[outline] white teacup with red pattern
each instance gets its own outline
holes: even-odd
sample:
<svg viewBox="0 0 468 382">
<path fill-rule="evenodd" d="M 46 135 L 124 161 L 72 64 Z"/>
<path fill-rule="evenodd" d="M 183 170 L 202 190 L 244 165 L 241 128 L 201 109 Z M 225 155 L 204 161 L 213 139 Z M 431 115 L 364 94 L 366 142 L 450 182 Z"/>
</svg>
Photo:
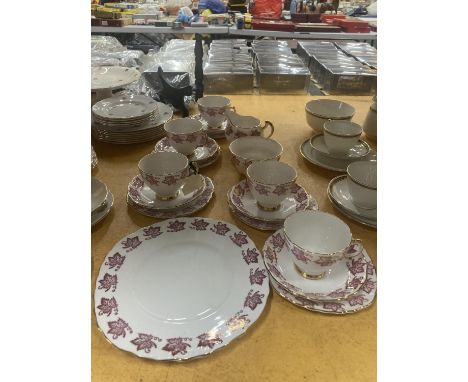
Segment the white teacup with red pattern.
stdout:
<svg viewBox="0 0 468 382">
<path fill-rule="evenodd" d="M 275 211 L 279 209 L 283 200 L 291 194 L 291 189 L 296 183 L 297 174 L 295 169 L 288 164 L 274 160 L 266 160 L 253 163 L 246 170 L 247 181 L 249 186 L 250 191 L 257 202 L 258 207 L 267 211 Z"/>
<path fill-rule="evenodd" d="M 192 155 L 197 147 L 205 145 L 207 141 L 207 136 L 202 123 L 197 120 L 189 118 L 180 118 L 171 120 L 165 123 L 164 128 L 170 145 L 178 152 L 188 156 Z"/>
<path fill-rule="evenodd" d="M 157 198 L 161 200 L 170 200 L 176 198 L 186 179 L 189 175 L 189 160 L 185 155 L 174 152 L 159 152 L 148 154 L 139 161 L 138 166 L 141 175 L 145 182 L 155 193 Z"/>
<path fill-rule="evenodd" d="M 220 127 L 223 122 L 226 121 L 226 117 L 225 112 L 229 109 L 235 109 L 228 98 L 221 96 L 206 96 L 197 100 L 198 109 L 199 109 L 201 116 L 207 123 L 210 128 L 216 128 Z"/>
<path fill-rule="evenodd" d="M 303 277 L 311 279 L 319 279 L 330 273 L 337 262 L 341 261 L 345 258 L 353 257 L 361 254 L 363 249 L 360 240 L 353 239 L 350 229 L 342 220 L 331 214 L 318 211 L 299 211 L 286 218 L 283 229 L 285 236 L 285 241 L 291 255 L 296 268 Z"/>
</svg>

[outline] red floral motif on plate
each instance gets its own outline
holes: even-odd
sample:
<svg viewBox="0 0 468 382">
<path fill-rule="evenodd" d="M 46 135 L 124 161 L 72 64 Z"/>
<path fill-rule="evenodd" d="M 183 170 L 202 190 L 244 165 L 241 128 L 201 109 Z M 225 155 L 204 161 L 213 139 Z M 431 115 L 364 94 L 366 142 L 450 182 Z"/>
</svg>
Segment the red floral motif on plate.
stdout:
<svg viewBox="0 0 468 382">
<path fill-rule="evenodd" d="M 123 264 L 125 260 L 126 257 L 121 255 L 117 252 L 112 256 L 108 257 L 107 261 L 104 264 L 109 266 L 109 269 L 111 269 L 115 267 L 115 271 L 118 271 Z"/>
<path fill-rule="evenodd" d="M 242 256 L 244 260 L 247 264 L 256 263 L 258 263 L 258 256 L 260 256 L 260 253 L 255 249 L 247 249 L 247 251 L 242 250 Z"/>
<path fill-rule="evenodd" d="M 269 269 L 272 274 L 279 278 L 283 280 L 284 278 L 284 277 L 281 272 L 277 269 L 277 267 L 273 265 L 269 265 Z"/>
<path fill-rule="evenodd" d="M 107 273 L 103 276 L 103 279 L 99 280 L 100 285 L 101 284 L 98 288 L 99 289 L 105 289 L 105 292 L 108 292 L 112 287 L 112 292 L 115 292 L 118 281 L 117 280 L 117 275 L 111 275 Z"/>
<path fill-rule="evenodd" d="M 236 245 L 240 247 L 243 245 L 248 243 L 247 236 L 246 234 L 242 232 L 237 232 L 239 233 L 234 233 L 234 234 L 230 236 L 230 238 Z"/>
<path fill-rule="evenodd" d="M 206 230 L 206 229 L 209 224 L 209 223 L 202 219 L 195 219 L 191 224 L 190 228 L 198 231 L 202 230 Z"/>
<path fill-rule="evenodd" d="M 149 240 L 153 238 L 155 238 L 162 234 L 161 229 L 160 227 L 155 227 L 151 226 L 143 230 L 144 232 L 145 240 Z"/>
<path fill-rule="evenodd" d="M 193 339 L 189 338 L 185 338 L 179 337 L 177 338 L 171 338 L 167 339 L 167 343 L 166 344 L 162 349 L 169 352 L 174 356 L 180 353 L 180 354 L 184 355 L 186 354 L 188 350 L 187 348 L 192 346 L 190 344 L 185 341 L 190 341 Z"/>
<path fill-rule="evenodd" d="M 150 352 L 153 347 L 157 349 L 157 346 L 156 342 L 161 342 L 162 340 L 158 337 L 148 334 L 138 333 L 138 337 L 130 341 L 133 344 L 137 346 L 137 351 L 144 350 L 146 354 L 147 353 L 151 353 Z"/>
<path fill-rule="evenodd" d="M 335 312 L 340 312 L 344 311 L 343 305 L 342 303 L 334 302 L 324 302 L 323 304 L 323 308 Z"/>
<path fill-rule="evenodd" d="M 135 249 L 142 243 L 139 239 L 138 236 L 131 238 L 130 237 L 126 239 L 127 240 L 121 242 L 123 249 L 126 249 L 126 252 L 129 252 Z"/>
<path fill-rule="evenodd" d="M 276 253 L 272 248 L 268 246 L 265 250 L 265 256 L 268 261 L 273 264 L 277 264 L 277 257 Z"/>
<path fill-rule="evenodd" d="M 268 188 L 263 185 L 259 184 L 256 184 L 254 188 L 260 195 L 269 195 L 269 191 Z"/>
<path fill-rule="evenodd" d="M 281 235 L 280 233 L 276 233 L 278 234 L 273 234 L 271 238 L 271 242 L 274 248 L 280 251 L 281 251 L 284 245 L 285 241 L 285 240 Z"/>
<path fill-rule="evenodd" d="M 348 263 L 348 268 L 350 272 L 354 275 L 358 274 L 359 273 L 363 273 L 364 271 L 364 266 L 367 264 L 360 258 L 358 259 L 351 259 L 351 264 Z"/>
<path fill-rule="evenodd" d="M 119 320 L 115 321 L 107 322 L 109 329 L 107 333 L 113 335 L 111 338 L 116 339 L 120 336 L 125 337 L 126 335 L 126 331 L 130 332 L 128 333 L 133 333 L 133 332 L 129 325 L 123 319 L 119 318 L 117 319 Z"/>
<path fill-rule="evenodd" d="M 369 279 L 366 279 L 366 280 L 361 287 L 361 289 L 365 291 L 365 292 L 369 294 L 370 293 L 376 288 L 376 282 L 373 281 Z"/>
<path fill-rule="evenodd" d="M 144 184 L 144 182 L 141 178 L 137 177 L 133 180 L 133 181 L 131 185 L 137 190 L 143 188 Z"/>
<path fill-rule="evenodd" d="M 256 310 L 254 309 L 260 304 L 262 304 L 262 299 L 264 296 L 264 294 L 260 294 L 259 290 L 253 293 L 253 290 L 250 290 L 246 298 L 244 303 L 244 307 L 248 307 L 252 310 Z"/>
<path fill-rule="evenodd" d="M 313 262 L 323 267 L 325 267 L 333 265 L 337 260 L 334 259 L 328 256 L 320 256 L 319 259 Z"/>
<path fill-rule="evenodd" d="M 101 311 L 97 314 L 102 315 L 107 314 L 107 316 L 111 316 L 110 315 L 114 310 L 114 314 L 118 314 L 118 305 L 114 297 L 113 297 L 109 299 L 105 298 L 101 298 L 101 303 L 97 308 Z"/>
<path fill-rule="evenodd" d="M 360 284 L 361 286 L 362 281 L 362 277 L 354 277 L 352 280 L 347 282 L 348 287 L 351 288 L 356 289 Z"/>
<path fill-rule="evenodd" d="M 354 296 L 350 296 L 347 300 L 350 305 L 351 306 L 362 305 L 367 301 L 365 297 L 361 295 L 356 295 Z"/>
<path fill-rule="evenodd" d="M 208 333 L 204 333 L 196 337 L 199 339 L 198 347 L 208 347 L 212 350 L 215 345 L 223 342 L 222 340 L 217 334 L 213 336 Z"/>
<path fill-rule="evenodd" d="M 170 222 L 169 221 L 167 232 L 176 232 L 181 231 L 185 229 L 185 222 L 181 222 L 177 220 L 174 221 Z"/>
<path fill-rule="evenodd" d="M 213 226 L 210 230 L 213 232 L 214 232 L 219 235 L 223 236 L 227 235 L 225 234 L 230 231 L 230 227 L 229 229 L 226 224 L 221 222 L 219 222 Z"/>
<path fill-rule="evenodd" d="M 251 285 L 256 284 L 261 285 L 263 284 L 263 280 L 267 277 L 265 268 L 261 270 L 258 268 L 256 268 L 255 271 L 252 269 L 250 269 L 250 275 L 249 277 Z"/>
</svg>

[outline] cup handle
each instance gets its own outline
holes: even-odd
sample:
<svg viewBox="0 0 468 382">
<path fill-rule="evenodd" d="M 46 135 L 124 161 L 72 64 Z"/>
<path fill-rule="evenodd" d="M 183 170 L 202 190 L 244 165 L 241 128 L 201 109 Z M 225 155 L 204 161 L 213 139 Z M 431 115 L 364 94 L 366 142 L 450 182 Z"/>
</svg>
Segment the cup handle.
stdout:
<svg viewBox="0 0 468 382">
<path fill-rule="evenodd" d="M 269 121 L 265 121 L 265 122 L 264 126 L 261 127 L 262 131 L 266 129 L 268 127 L 270 127 L 271 131 L 270 135 L 269 135 L 265 138 L 268 138 L 272 136 L 274 132 L 274 125 Z"/>
<path fill-rule="evenodd" d="M 195 175 L 199 174 L 199 167 L 197 163 L 192 161 L 189 161 L 189 166 L 192 174 L 188 173 L 191 175 Z"/>
<path fill-rule="evenodd" d="M 347 258 L 352 258 L 356 256 L 361 255 L 364 248 L 363 247 L 362 240 L 360 239 L 352 239 L 351 242 L 350 246 L 344 251 L 344 257 Z"/>
<path fill-rule="evenodd" d="M 235 112 L 237 112 L 235 106 L 229 106 L 226 108 L 233 110 Z"/>
</svg>

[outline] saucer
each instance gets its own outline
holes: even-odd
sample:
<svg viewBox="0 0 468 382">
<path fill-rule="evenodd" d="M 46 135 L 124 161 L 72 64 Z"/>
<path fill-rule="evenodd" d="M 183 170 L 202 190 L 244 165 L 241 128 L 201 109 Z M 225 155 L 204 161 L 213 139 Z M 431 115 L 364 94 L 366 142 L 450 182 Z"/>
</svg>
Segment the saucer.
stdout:
<svg viewBox="0 0 468 382">
<path fill-rule="evenodd" d="M 304 159 L 313 164 L 320 167 L 330 170 L 340 172 L 346 172 L 347 166 L 354 161 L 359 160 L 370 160 L 374 159 L 375 155 L 370 152 L 367 156 L 352 160 L 348 159 L 339 159 L 326 156 L 315 150 L 310 143 L 310 139 L 308 139 L 302 143 L 300 147 L 300 152 Z"/>
<path fill-rule="evenodd" d="M 367 277 L 359 292 L 341 301 L 320 301 L 312 300 L 299 296 L 295 296 L 289 292 L 279 284 L 270 276 L 270 282 L 274 289 L 279 295 L 295 305 L 308 310 L 322 313 L 335 314 L 345 314 L 357 312 L 369 307 L 372 304 L 376 294 L 377 278 L 375 269 L 369 256 L 363 251 L 364 258 L 367 263 Z"/>
<path fill-rule="evenodd" d="M 202 193 L 205 188 L 205 182 L 202 175 L 192 175 L 188 177 L 186 182 L 175 199 L 169 200 L 161 200 L 157 198 L 155 193 L 142 179 L 141 175 L 138 175 L 133 178 L 128 187 L 128 196 L 132 201 L 134 203 L 142 207 L 158 210 L 168 210 L 181 207 L 188 203 L 189 203 Z"/>
<path fill-rule="evenodd" d="M 233 214 L 240 220 L 246 224 L 250 226 L 259 230 L 266 231 L 276 231 L 282 228 L 284 221 L 279 222 L 273 221 L 274 222 L 269 221 L 265 221 L 258 219 L 252 218 L 238 210 L 236 208 L 230 201 L 228 193 L 228 204 Z M 308 206 L 305 210 L 314 210 L 314 211 L 319 209 L 317 201 L 313 197 L 309 195 L 309 202 Z"/>
<path fill-rule="evenodd" d="M 280 207 L 277 211 L 265 211 L 259 208 L 257 202 L 250 191 L 247 181 L 244 179 L 230 190 L 228 195 L 228 199 L 235 208 L 235 209 L 252 218 L 264 221 L 277 222 L 282 222 L 291 214 L 298 211 L 305 210 L 308 206 L 309 200 L 308 195 L 304 188 L 298 185 L 295 189 L 292 194 L 283 200 Z"/>
<path fill-rule="evenodd" d="M 201 117 L 201 114 L 196 114 L 189 117 L 190 118 L 195 119 L 199 121 L 203 124 L 203 127 L 206 131 L 208 136 L 214 139 L 218 139 L 225 138 L 225 130 L 227 126 L 227 120 L 222 123 L 220 127 L 214 128 L 209 127 L 207 122 Z"/>
<path fill-rule="evenodd" d="M 216 141 L 209 137 L 205 146 L 197 147 L 192 155 L 188 156 L 189 160 L 197 163 L 199 167 L 204 167 L 209 164 L 213 163 L 212 158 L 217 158 L 216 156 L 220 148 Z M 153 152 L 177 152 L 175 148 L 171 146 L 167 137 L 165 137 L 159 141 L 158 141 Z"/>
<path fill-rule="evenodd" d="M 344 160 L 351 160 L 360 159 L 366 156 L 371 152 L 371 148 L 365 141 L 359 140 L 357 144 L 351 148 L 347 154 L 341 155 L 331 154 L 328 149 L 325 142 L 323 132 L 318 134 L 314 135 L 310 138 L 310 144 L 315 152 L 316 151 L 325 156 L 332 158 Z"/>
<path fill-rule="evenodd" d="M 92 227 L 98 223 L 106 217 L 109 213 L 113 205 L 114 199 L 113 194 L 109 191 L 108 190 L 106 202 L 106 207 L 102 210 L 92 214 L 91 219 L 91 225 Z"/>
<path fill-rule="evenodd" d="M 208 204 L 212 197 L 214 192 L 214 186 L 212 180 L 208 177 L 204 176 L 205 184 L 205 188 L 201 194 L 193 199 L 191 201 L 180 207 L 168 210 L 162 210 L 140 205 L 134 202 L 127 192 L 127 204 L 140 214 L 151 217 L 161 219 L 165 219 L 188 216 L 200 210 Z"/>
<path fill-rule="evenodd" d="M 341 175 L 331 180 L 328 186 L 327 193 L 330 202 L 341 212 L 350 218 L 362 224 L 377 228 L 377 209 L 362 209 L 354 204 L 348 190 L 347 175 Z"/>
<path fill-rule="evenodd" d="M 274 280 L 293 295 L 316 300 L 335 300 L 347 298 L 351 295 L 356 293 L 366 280 L 366 272 L 367 264 L 364 260 L 364 255 L 359 255 L 352 258 L 337 262 L 333 265 L 333 269 L 327 272 L 326 276 L 318 280 L 310 280 L 303 277 L 297 270 L 293 261 L 292 256 L 285 242 L 284 230 L 280 229 L 267 239 L 263 248 L 264 261 Z"/>
</svg>

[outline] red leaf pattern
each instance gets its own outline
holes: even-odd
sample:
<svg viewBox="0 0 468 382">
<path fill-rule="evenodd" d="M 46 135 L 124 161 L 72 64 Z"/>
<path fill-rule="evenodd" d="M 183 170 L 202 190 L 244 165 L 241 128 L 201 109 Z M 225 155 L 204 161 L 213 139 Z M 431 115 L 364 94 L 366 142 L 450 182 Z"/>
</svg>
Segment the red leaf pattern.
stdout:
<svg viewBox="0 0 468 382">
<path fill-rule="evenodd" d="M 244 307 L 248 307 L 252 310 L 256 310 L 254 309 L 260 304 L 262 304 L 262 299 L 264 296 L 264 294 L 260 294 L 259 290 L 253 293 L 253 290 L 250 290 L 246 298 L 244 303 Z"/>
<path fill-rule="evenodd" d="M 180 354 L 184 355 L 187 354 L 187 348 L 192 346 L 190 344 L 185 341 L 189 341 L 193 340 L 190 338 L 186 338 L 178 337 L 176 338 L 171 338 L 167 339 L 167 343 L 166 344 L 162 349 L 169 352 L 174 356 L 180 353 Z"/>
<path fill-rule="evenodd" d="M 237 312 L 233 317 L 228 320 L 226 324 L 231 331 L 238 329 L 241 329 L 245 327 L 245 325 L 251 322 L 247 314 L 241 314 L 243 313 L 242 309 L 241 311 Z"/>
<path fill-rule="evenodd" d="M 161 228 L 159 227 L 158 227 L 151 226 L 143 230 L 144 232 L 145 240 L 148 240 L 152 238 L 155 238 L 162 234 L 164 232 L 161 232 Z"/>
<path fill-rule="evenodd" d="M 366 279 L 366 280 L 361 287 L 361 289 L 365 291 L 367 293 L 371 293 L 372 291 L 372 290 L 376 288 L 376 282 L 373 281 L 369 279 Z"/>
<path fill-rule="evenodd" d="M 362 281 L 362 277 L 355 277 L 350 281 L 348 281 L 348 287 L 356 289 L 361 283 Z"/>
<path fill-rule="evenodd" d="M 230 238 L 236 245 L 240 247 L 243 245 L 248 243 L 247 236 L 246 234 L 242 232 L 237 232 L 239 233 L 234 233 L 233 236 L 231 234 Z"/>
<path fill-rule="evenodd" d="M 226 224 L 219 222 L 218 223 L 214 225 L 211 229 L 212 232 L 214 232 L 219 235 L 223 236 L 227 235 L 225 234 L 230 231 L 230 227 L 229 229 Z"/>
<path fill-rule="evenodd" d="M 273 264 L 277 264 L 277 257 L 276 253 L 272 248 L 268 246 L 265 251 L 265 256 L 268 261 Z"/>
<path fill-rule="evenodd" d="M 114 335 L 111 338 L 116 339 L 120 336 L 125 337 L 126 335 L 126 331 L 127 331 L 132 334 L 132 330 L 126 322 L 120 318 L 119 317 L 117 321 L 112 321 L 107 323 L 109 328 L 108 332 L 106 333 Z"/>
<path fill-rule="evenodd" d="M 334 302 L 324 302 L 323 304 L 323 308 L 326 309 L 330 310 L 334 312 L 340 312 L 344 311 L 343 305 L 342 303 Z"/>
<path fill-rule="evenodd" d="M 114 256 L 109 257 L 105 263 L 105 265 L 109 265 L 109 269 L 111 269 L 115 267 L 115 271 L 118 271 L 123 264 L 125 260 L 126 257 L 121 255 L 118 252 L 113 255 Z"/>
<path fill-rule="evenodd" d="M 185 229 L 185 222 L 181 222 L 177 220 L 173 221 L 168 223 L 168 228 L 167 232 L 176 232 L 181 231 Z"/>
<path fill-rule="evenodd" d="M 114 310 L 114 314 L 118 314 L 118 306 L 116 301 L 114 297 L 113 297 L 109 299 L 105 298 L 101 298 L 101 303 L 97 308 L 101 311 L 97 314 L 102 315 L 107 314 L 107 316 L 111 316 L 110 315 Z"/>
<path fill-rule="evenodd" d="M 111 275 L 107 273 L 106 273 L 103 278 L 104 279 L 99 280 L 100 285 L 101 284 L 98 288 L 99 289 L 105 289 L 105 292 L 107 292 L 112 288 L 113 293 L 116 289 L 117 283 L 118 283 L 117 279 L 117 275 Z"/>
<path fill-rule="evenodd" d="M 348 263 L 348 268 L 350 272 L 354 275 L 364 272 L 364 266 L 367 264 L 361 260 L 363 259 L 351 259 L 351 264 Z"/>
<path fill-rule="evenodd" d="M 362 305 L 364 304 L 366 300 L 364 296 L 360 295 L 356 295 L 348 298 L 347 300 L 350 305 L 351 306 Z"/>
<path fill-rule="evenodd" d="M 202 219 L 195 219 L 191 224 L 191 229 L 194 229 L 198 231 L 202 230 L 206 230 L 206 229 L 209 224 L 209 223 Z"/>
<path fill-rule="evenodd" d="M 247 264 L 256 263 L 258 263 L 258 256 L 261 254 L 255 249 L 247 249 L 246 253 L 243 249 L 242 254 L 242 256 L 244 260 Z"/>
<path fill-rule="evenodd" d="M 313 262 L 323 267 L 330 266 L 338 261 L 329 256 L 320 256 L 319 259 Z"/>
<path fill-rule="evenodd" d="M 172 185 L 176 183 L 179 178 L 176 176 L 172 175 L 169 175 L 165 176 L 163 181 L 161 182 L 167 185 Z"/>
<path fill-rule="evenodd" d="M 143 188 L 144 184 L 144 182 L 141 178 L 137 176 L 133 181 L 131 186 L 138 190 L 139 189 Z"/>
<path fill-rule="evenodd" d="M 272 192 L 277 195 L 279 196 L 284 194 L 287 193 L 288 189 L 286 186 L 282 185 L 277 185 L 273 191 Z"/>
<path fill-rule="evenodd" d="M 255 187 L 254 187 L 257 192 L 262 195 L 269 195 L 269 191 L 268 188 L 263 185 L 259 184 L 256 184 Z"/>
<path fill-rule="evenodd" d="M 161 342 L 161 338 L 148 334 L 138 333 L 138 337 L 130 341 L 133 344 L 137 346 L 137 351 L 144 350 L 146 354 L 147 353 L 151 353 L 150 352 L 153 347 L 157 349 L 157 345 L 155 341 L 160 342 Z"/>
<path fill-rule="evenodd" d="M 280 251 L 283 247 L 285 242 L 284 238 L 281 235 L 281 233 L 276 233 L 278 234 L 273 234 L 271 238 L 271 241 L 274 248 Z"/>
<path fill-rule="evenodd" d="M 199 339 L 198 347 L 209 347 L 211 350 L 216 344 L 224 342 L 222 340 L 217 334 L 213 336 L 208 333 L 204 333 L 196 337 Z"/>
<path fill-rule="evenodd" d="M 307 264 L 310 260 L 305 254 L 302 250 L 296 247 L 293 247 L 291 251 L 295 257 L 298 261 L 301 261 Z"/>
<path fill-rule="evenodd" d="M 129 252 L 135 249 L 142 243 L 139 239 L 138 236 L 134 236 L 136 237 L 130 238 L 130 237 L 125 240 L 127 241 L 123 241 L 121 242 L 123 249 L 126 249 L 126 252 Z"/>
<path fill-rule="evenodd" d="M 255 271 L 252 269 L 250 269 L 250 275 L 249 277 L 251 285 L 256 284 L 261 285 L 263 284 L 263 280 L 267 277 L 265 268 L 261 270 L 258 268 L 256 268 Z"/>
<path fill-rule="evenodd" d="M 145 179 L 149 184 L 154 185 L 158 185 L 159 183 L 159 182 L 158 178 L 153 176 L 149 174 L 146 174 L 145 177 Z"/>
</svg>

